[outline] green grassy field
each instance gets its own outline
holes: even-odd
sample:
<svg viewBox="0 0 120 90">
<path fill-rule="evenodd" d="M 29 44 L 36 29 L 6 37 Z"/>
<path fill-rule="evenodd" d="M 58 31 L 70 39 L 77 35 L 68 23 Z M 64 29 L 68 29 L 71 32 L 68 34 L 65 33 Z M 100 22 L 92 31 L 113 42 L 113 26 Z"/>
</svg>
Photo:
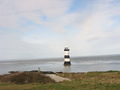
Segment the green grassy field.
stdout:
<svg viewBox="0 0 120 90">
<path fill-rule="evenodd" d="M 18 84 L 4 83 L 0 83 L 0 90 L 120 90 L 120 72 L 116 71 L 109 71 L 107 72 L 95 72 L 81 73 L 83 74 L 77 73 L 65 73 L 57 74 L 60 76 L 69 78 L 73 81 L 66 81 L 59 83 L 50 82 L 46 83 L 36 83 L 22 84 Z"/>
</svg>

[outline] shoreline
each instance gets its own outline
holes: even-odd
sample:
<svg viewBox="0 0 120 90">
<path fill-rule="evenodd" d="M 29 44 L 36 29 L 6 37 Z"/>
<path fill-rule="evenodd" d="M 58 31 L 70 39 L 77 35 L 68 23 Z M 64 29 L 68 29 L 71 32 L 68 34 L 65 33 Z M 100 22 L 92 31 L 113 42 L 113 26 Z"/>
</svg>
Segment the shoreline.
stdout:
<svg viewBox="0 0 120 90">
<path fill-rule="evenodd" d="M 42 71 L 36 70 L 32 70 L 30 71 L 9 71 L 9 72 L 4 74 L 0 74 L 0 76 L 8 75 L 16 73 L 27 72 L 39 72 L 43 74 L 65 74 L 63 73 L 67 74 L 65 73 L 70 74 L 82 74 L 94 72 L 99 72 L 103 73 L 108 72 L 120 72 L 119 70 L 115 70 L 101 71 L 95 71 L 81 72 L 60 72 L 46 71 Z"/>
<path fill-rule="evenodd" d="M 48 72 L 50 71 L 44 72 L 45 71 L 35 72 L 36 70 L 32 71 L 16 72 L 15 71 L 5 75 L 0 75 L 0 90 L 33 90 L 119 90 L 120 88 L 120 71 L 106 71 L 96 72 L 78 73 L 66 73 L 60 72 L 52 74 L 54 72 Z M 46 73 L 52 73 L 50 74 L 44 74 Z"/>
</svg>

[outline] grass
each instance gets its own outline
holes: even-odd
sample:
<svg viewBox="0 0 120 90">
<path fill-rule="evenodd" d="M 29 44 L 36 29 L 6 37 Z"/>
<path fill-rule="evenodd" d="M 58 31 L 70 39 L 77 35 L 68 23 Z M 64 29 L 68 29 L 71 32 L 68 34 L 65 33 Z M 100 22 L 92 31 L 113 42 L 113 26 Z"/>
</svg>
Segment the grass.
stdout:
<svg viewBox="0 0 120 90">
<path fill-rule="evenodd" d="M 50 78 L 39 72 L 16 72 L 18 73 L 7 74 L 9 75 L 4 75 L 0 77 L 0 81 L 6 83 L 11 83 L 20 84 L 33 83 L 53 83 L 54 81 L 50 79 Z"/>
<path fill-rule="evenodd" d="M 79 73 L 60 73 L 57 75 L 61 76 L 71 78 L 72 81 L 66 81 L 59 83 L 36 83 L 22 84 L 18 84 L 4 83 L 0 83 L 0 90 L 120 90 L 120 72 L 118 71 L 109 71 L 107 72 L 95 72 L 81 73 L 83 74 Z"/>
</svg>

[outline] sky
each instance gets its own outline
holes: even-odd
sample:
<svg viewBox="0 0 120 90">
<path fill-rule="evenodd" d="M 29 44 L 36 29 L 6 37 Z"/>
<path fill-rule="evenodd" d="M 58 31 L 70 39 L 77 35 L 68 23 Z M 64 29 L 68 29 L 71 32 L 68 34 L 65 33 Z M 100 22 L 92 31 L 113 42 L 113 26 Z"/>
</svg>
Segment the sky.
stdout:
<svg viewBox="0 0 120 90">
<path fill-rule="evenodd" d="M 120 0 L 0 0 L 0 60 L 19 59 L 33 59 L 48 58 L 52 58 L 63 57 L 64 53 L 64 47 L 67 47 L 66 46 L 70 48 L 70 54 L 72 57 L 77 56 L 84 56 L 99 55 L 116 54 L 120 54 Z"/>
</svg>

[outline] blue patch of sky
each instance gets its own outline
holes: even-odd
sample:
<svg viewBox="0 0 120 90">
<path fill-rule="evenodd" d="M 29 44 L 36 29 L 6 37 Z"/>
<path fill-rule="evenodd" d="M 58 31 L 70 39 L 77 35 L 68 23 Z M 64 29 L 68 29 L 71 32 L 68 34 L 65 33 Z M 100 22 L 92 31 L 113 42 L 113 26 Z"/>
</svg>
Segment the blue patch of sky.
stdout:
<svg viewBox="0 0 120 90">
<path fill-rule="evenodd" d="M 9 29 L 10 28 L 5 27 L 1 27 L 0 25 L 0 34 L 4 34 L 8 33 Z"/>
<path fill-rule="evenodd" d="M 7 30 L 9 28 L 5 27 L 1 27 L 0 25 L 0 30 Z"/>
<path fill-rule="evenodd" d="M 43 15 L 39 18 L 43 21 L 49 21 L 48 17 L 44 15 Z"/>
<path fill-rule="evenodd" d="M 36 26 L 38 24 L 33 20 L 32 20 L 22 17 L 21 19 L 20 26 L 22 27 L 26 27 L 29 26 L 27 27 L 34 25 L 32 26 Z M 43 15 L 39 17 L 40 22 L 41 20 L 47 22 L 53 21 L 55 19 L 51 19 L 46 16 Z M 41 26 L 40 23 L 39 26 Z"/>
<path fill-rule="evenodd" d="M 119 16 L 114 16 L 110 18 L 111 22 L 114 22 L 110 25 L 108 21 L 108 25 L 106 21 L 106 25 L 105 23 L 104 26 L 105 31 L 110 32 L 113 30 L 114 30 L 118 27 L 120 26 L 120 16 L 118 15 Z"/>
<path fill-rule="evenodd" d="M 116 22 L 120 25 L 120 16 L 118 15 L 115 16 L 114 17 L 113 15 L 112 20 Z"/>
<path fill-rule="evenodd" d="M 32 20 L 25 18 L 21 18 L 22 21 L 20 22 L 20 26 L 25 27 L 32 25 L 35 25 L 35 22 Z"/>
<path fill-rule="evenodd" d="M 5 32 L 19 32 L 17 31 L 16 30 L 15 28 L 5 27 L 0 26 L 0 31 Z"/>
<path fill-rule="evenodd" d="M 22 28 L 23 26 L 23 28 L 26 27 L 33 26 L 32 29 L 29 30 L 29 32 L 24 32 L 24 35 L 22 36 L 28 37 L 34 35 L 35 35 L 45 38 L 49 38 L 56 37 L 54 38 L 60 37 L 63 35 L 52 30 L 50 30 L 52 29 L 41 24 L 37 24 L 32 20 L 22 17 L 22 20 L 20 24 Z M 43 17 L 39 17 L 42 18 L 43 21 L 48 21 L 49 23 L 50 19 L 49 19 L 45 16 L 41 16 Z"/>
<path fill-rule="evenodd" d="M 112 17 L 113 22 L 114 22 L 111 26 L 111 28 L 115 29 L 113 28 L 118 27 L 120 26 L 120 16 L 119 15 L 117 16 Z"/>
<path fill-rule="evenodd" d="M 109 3 L 110 5 L 110 7 L 108 8 L 112 9 L 120 6 L 120 0 L 114 0 Z"/>
<path fill-rule="evenodd" d="M 120 0 L 114 0 L 110 2 L 112 3 L 111 4 L 115 5 L 116 3 L 116 5 L 120 4 Z"/>
<path fill-rule="evenodd" d="M 78 10 L 83 11 L 87 8 L 88 8 L 89 4 L 90 6 L 91 4 L 92 3 L 96 0 L 73 0 L 72 4 L 69 10 L 67 11 L 70 13 L 78 11 Z"/>
<path fill-rule="evenodd" d="M 54 21 L 59 18 L 57 17 L 50 18 L 45 15 L 41 15 L 40 18 L 41 21 L 50 22 Z"/>
<path fill-rule="evenodd" d="M 69 37 L 73 37 L 75 35 L 80 31 L 78 30 L 77 30 L 72 26 L 65 26 L 64 29 L 65 27 L 66 31 L 64 34 Z"/>
<path fill-rule="evenodd" d="M 60 34 L 56 32 L 45 26 L 38 24 L 33 25 L 35 26 L 34 30 L 30 30 L 29 32 L 25 32 L 24 35 L 25 37 L 34 36 L 34 35 L 39 36 L 43 38 L 57 38 L 61 36 L 63 34 Z"/>
<path fill-rule="evenodd" d="M 18 29 L 16 31 L 16 28 L 3 27 L 0 27 L 0 33 L 5 34 L 12 34 L 10 33 L 15 34 L 17 34 L 17 36 L 19 32 L 19 36 L 21 34 L 24 33 Z"/>
<path fill-rule="evenodd" d="M 58 17 L 57 18 L 53 17 L 55 18 L 48 18 L 47 16 L 43 15 L 41 17 L 40 15 L 40 20 L 44 22 L 50 22 L 55 21 Z"/>
</svg>

